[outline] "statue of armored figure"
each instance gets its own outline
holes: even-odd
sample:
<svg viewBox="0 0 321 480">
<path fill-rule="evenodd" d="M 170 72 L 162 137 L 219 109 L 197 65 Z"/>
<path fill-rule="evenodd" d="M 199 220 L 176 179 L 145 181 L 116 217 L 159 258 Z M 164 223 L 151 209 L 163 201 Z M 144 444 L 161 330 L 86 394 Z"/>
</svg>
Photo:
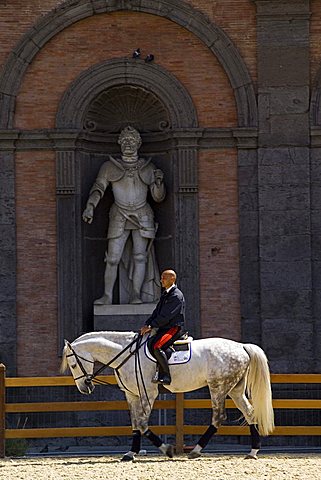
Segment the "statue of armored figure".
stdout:
<svg viewBox="0 0 321 480">
<path fill-rule="evenodd" d="M 159 273 L 153 244 L 157 229 L 152 208 L 147 202 L 147 195 L 149 190 L 156 203 L 164 200 L 166 193 L 163 177 L 163 172 L 152 163 L 150 158 L 140 158 L 137 154 L 142 142 L 139 132 L 129 125 L 121 131 L 118 141 L 122 153 L 121 158 L 110 157 L 101 167 L 97 177 L 90 191 L 86 206 L 82 217 L 84 221 L 90 224 L 93 220 L 94 210 L 110 184 L 113 192 L 114 202 L 109 212 L 109 223 L 107 235 L 107 250 L 105 256 L 104 292 L 103 296 L 94 302 L 99 305 L 108 305 L 113 303 L 113 290 L 118 274 L 120 281 L 120 303 L 128 303 L 135 304 L 156 302 L 160 295 Z"/>
</svg>

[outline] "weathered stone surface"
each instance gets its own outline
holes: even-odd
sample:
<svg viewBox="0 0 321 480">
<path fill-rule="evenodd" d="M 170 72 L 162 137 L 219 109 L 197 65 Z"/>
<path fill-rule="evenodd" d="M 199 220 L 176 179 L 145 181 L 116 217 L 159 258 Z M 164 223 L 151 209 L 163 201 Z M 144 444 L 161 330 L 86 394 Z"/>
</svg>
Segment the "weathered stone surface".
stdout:
<svg viewBox="0 0 321 480">
<path fill-rule="evenodd" d="M 306 48 L 309 44 L 308 25 L 308 17 L 299 19 L 291 18 L 291 14 L 285 18 L 280 16 L 276 20 L 270 17 L 262 18 L 260 20 L 260 24 L 258 28 L 258 43 L 265 48 L 273 47 L 277 49 L 281 45 L 284 47 L 291 47 L 295 48 L 300 47 Z"/>
<path fill-rule="evenodd" d="M 239 185 L 242 186 L 254 187 L 255 191 L 257 186 L 258 181 L 257 177 L 258 173 L 257 165 L 251 165 L 243 166 L 243 165 L 238 167 L 238 171 Z"/>
<path fill-rule="evenodd" d="M 321 209 L 314 209 L 312 210 L 311 211 L 311 231 L 313 235 L 320 234 L 321 234 Z"/>
<path fill-rule="evenodd" d="M 274 290 L 261 290 L 261 311 L 263 319 L 284 318 L 291 318 L 300 321 L 311 318 L 312 302 L 312 292 L 309 290 L 305 290 L 281 291 L 273 289 Z"/>
<path fill-rule="evenodd" d="M 261 183 L 267 185 L 280 185 L 280 186 L 288 184 L 292 185 L 292 186 L 305 184 L 308 185 L 309 183 L 310 171 L 309 173 L 308 165 L 293 165 L 291 169 L 288 165 L 285 165 L 280 162 L 279 164 L 267 165 L 261 165 L 259 168 L 259 175 Z"/>
<path fill-rule="evenodd" d="M 247 185 L 240 185 L 239 188 L 239 207 L 242 213 L 243 214 L 248 211 L 256 211 L 258 208 L 258 190 L 256 186 L 250 187 Z"/>
<path fill-rule="evenodd" d="M 304 210 L 299 209 L 295 210 L 280 211 L 278 210 L 271 211 L 265 210 L 260 211 L 260 231 L 263 236 L 270 235 L 291 235 L 310 234 L 310 213 L 308 209 Z M 320 221 L 320 232 L 321 230 L 321 219 Z"/>
<path fill-rule="evenodd" d="M 15 225 L 0 224 L 0 252 L 5 250 L 12 251 L 15 247 L 13 241 L 15 238 Z"/>
<path fill-rule="evenodd" d="M 259 74 L 258 74 L 261 87 L 269 86 L 271 87 L 282 86 L 303 86 L 309 84 L 309 58 L 307 54 L 307 48 L 298 46 L 292 47 L 283 47 L 280 45 L 273 47 L 266 46 L 263 51 L 262 47 L 259 47 Z M 299 64 L 301 68 L 297 68 Z"/>
<path fill-rule="evenodd" d="M 258 235 L 259 227 L 258 216 L 258 212 L 256 211 L 246 211 L 240 213 L 240 241 L 242 245 L 243 239 L 245 237 L 250 236 L 254 236 Z"/>
<path fill-rule="evenodd" d="M 304 85 L 305 86 L 291 87 L 272 87 L 268 88 L 265 92 L 269 94 L 269 99 L 270 113 L 273 115 L 296 114 L 306 114 L 309 106 L 309 87 Z"/>
<path fill-rule="evenodd" d="M 253 234 L 253 235 L 244 236 L 242 237 L 242 241 L 240 243 L 240 255 L 241 259 L 244 259 L 244 261 L 250 260 L 257 260 L 259 255 L 259 241 L 258 236 Z"/>
<path fill-rule="evenodd" d="M 12 342 L 2 342 L 0 339 L 0 363 L 3 363 L 6 367 L 6 376 L 15 376 L 16 374 L 16 341 Z"/>
<path fill-rule="evenodd" d="M 0 195 L 0 225 L 7 224 L 11 225 L 14 223 L 15 219 L 15 200 L 13 197 L 9 196 L 4 196 Z"/>
<path fill-rule="evenodd" d="M 270 185 L 261 185 L 259 199 L 259 207 L 268 211 L 278 211 L 282 210 L 286 211 L 293 210 L 304 210 L 310 208 L 310 189 L 308 185 L 276 185 L 278 186 Z"/>
<path fill-rule="evenodd" d="M 312 263 L 313 275 L 313 288 L 317 290 L 320 290 L 321 288 L 321 260 L 314 259 Z"/>
<path fill-rule="evenodd" d="M 15 301 L 8 301 L 4 300 L 0 302 L 0 322 L 1 342 L 16 342 L 16 306 Z"/>
<path fill-rule="evenodd" d="M 265 261 L 269 260 L 274 261 L 282 261 L 286 262 L 288 261 L 307 260 L 311 258 L 311 254 L 310 235 L 294 235 L 278 236 L 272 235 L 274 236 L 260 236 L 260 255 Z"/>
<path fill-rule="evenodd" d="M 262 326 L 262 345 L 269 359 L 271 371 L 275 373 L 283 372 L 290 373 L 311 372 L 313 368 L 313 322 L 310 320 L 294 320 L 293 317 L 283 317 L 279 316 L 272 319 L 265 319 Z"/>
<path fill-rule="evenodd" d="M 245 343 L 253 343 L 259 345 L 263 344 L 262 343 L 261 332 L 261 320 L 255 317 L 243 318 L 242 316 L 242 341 Z"/>
<path fill-rule="evenodd" d="M 15 301 L 16 299 L 16 280 L 15 271 L 10 274 L 11 275 L 0 274 L 0 302 L 7 301 Z"/>
<path fill-rule="evenodd" d="M 251 0 L 256 3 L 257 9 L 257 15 L 262 16 L 263 20 L 266 18 L 274 18 L 278 20 L 282 19 L 282 16 L 286 18 L 290 21 L 294 19 L 298 15 L 303 16 L 301 15 L 305 15 L 308 20 L 310 13 L 309 4 L 309 0 L 282 0 L 284 1 L 276 0 Z"/>
<path fill-rule="evenodd" d="M 261 267 L 261 284 L 262 290 L 299 290 L 303 289 L 307 290 L 311 288 L 311 265 L 309 260 L 305 260 L 301 261 L 289 261 L 285 262 L 261 261 L 260 265 Z"/>
<path fill-rule="evenodd" d="M 249 291 L 256 291 L 259 286 L 259 262 L 256 260 L 248 260 L 247 258 L 245 262 L 241 260 L 240 279 L 240 283 L 242 286 L 242 292 Z"/>
</svg>

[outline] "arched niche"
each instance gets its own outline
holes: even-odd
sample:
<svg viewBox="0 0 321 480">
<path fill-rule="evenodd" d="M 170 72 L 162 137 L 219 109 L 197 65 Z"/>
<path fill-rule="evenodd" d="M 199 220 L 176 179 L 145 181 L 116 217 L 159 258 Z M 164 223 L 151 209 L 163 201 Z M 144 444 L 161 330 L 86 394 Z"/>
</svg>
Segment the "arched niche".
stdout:
<svg viewBox="0 0 321 480">
<path fill-rule="evenodd" d="M 191 97 L 183 86 L 174 76 L 158 65 L 146 65 L 142 60 L 116 59 L 92 67 L 75 79 L 63 96 L 57 115 L 56 126 L 60 132 L 72 130 L 78 132 L 78 138 L 74 149 L 67 148 L 57 151 L 57 190 L 59 313 L 61 337 L 72 338 L 83 331 L 92 328 L 91 321 L 94 299 L 102 295 L 104 266 L 103 260 L 106 247 L 107 213 L 112 202 L 112 192 L 106 194 L 96 209 L 94 221 L 90 226 L 81 221 L 81 214 L 86 202 L 90 188 L 94 181 L 100 167 L 110 153 L 119 154 L 117 138 L 123 126 L 132 125 L 140 131 L 143 139 L 142 154 L 152 156 L 154 164 L 163 170 L 168 193 L 164 203 L 152 205 L 159 227 L 154 245 L 160 269 L 172 267 L 177 270 L 181 286 L 185 293 L 189 306 L 187 325 L 190 331 L 197 335 L 199 327 L 199 303 L 198 278 L 199 269 L 198 248 L 198 191 L 197 168 L 197 143 L 199 134 L 197 116 Z"/>
</svg>

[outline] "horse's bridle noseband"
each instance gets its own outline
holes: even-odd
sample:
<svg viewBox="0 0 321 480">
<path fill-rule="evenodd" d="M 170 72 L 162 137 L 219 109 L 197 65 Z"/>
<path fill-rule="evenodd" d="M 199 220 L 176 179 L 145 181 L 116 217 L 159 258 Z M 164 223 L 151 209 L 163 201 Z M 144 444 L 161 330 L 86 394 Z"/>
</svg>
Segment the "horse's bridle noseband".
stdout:
<svg viewBox="0 0 321 480">
<path fill-rule="evenodd" d="M 88 385 L 93 381 L 94 375 L 92 374 L 88 374 L 85 369 L 81 361 L 82 360 L 86 361 L 92 364 L 96 363 L 95 362 L 87 359 L 77 354 L 71 346 L 69 344 L 69 347 L 73 353 L 66 355 L 66 358 L 74 356 L 78 365 L 81 370 L 83 374 L 74 379 L 74 381 L 78 380 L 85 377 L 85 384 Z"/>
</svg>

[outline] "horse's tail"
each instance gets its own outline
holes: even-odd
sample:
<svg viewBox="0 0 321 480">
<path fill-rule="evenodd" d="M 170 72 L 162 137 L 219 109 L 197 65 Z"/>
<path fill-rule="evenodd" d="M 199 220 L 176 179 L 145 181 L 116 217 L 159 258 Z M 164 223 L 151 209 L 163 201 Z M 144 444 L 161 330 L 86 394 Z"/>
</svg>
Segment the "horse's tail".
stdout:
<svg viewBox="0 0 321 480">
<path fill-rule="evenodd" d="M 250 361 L 247 380 L 247 394 L 253 406 L 255 422 L 258 426 L 260 434 L 267 436 L 274 430 L 274 413 L 272 403 L 272 396 L 270 379 L 270 375 L 267 357 L 262 349 L 256 345 L 252 344 L 245 344 L 244 348 L 250 357 Z"/>
</svg>

